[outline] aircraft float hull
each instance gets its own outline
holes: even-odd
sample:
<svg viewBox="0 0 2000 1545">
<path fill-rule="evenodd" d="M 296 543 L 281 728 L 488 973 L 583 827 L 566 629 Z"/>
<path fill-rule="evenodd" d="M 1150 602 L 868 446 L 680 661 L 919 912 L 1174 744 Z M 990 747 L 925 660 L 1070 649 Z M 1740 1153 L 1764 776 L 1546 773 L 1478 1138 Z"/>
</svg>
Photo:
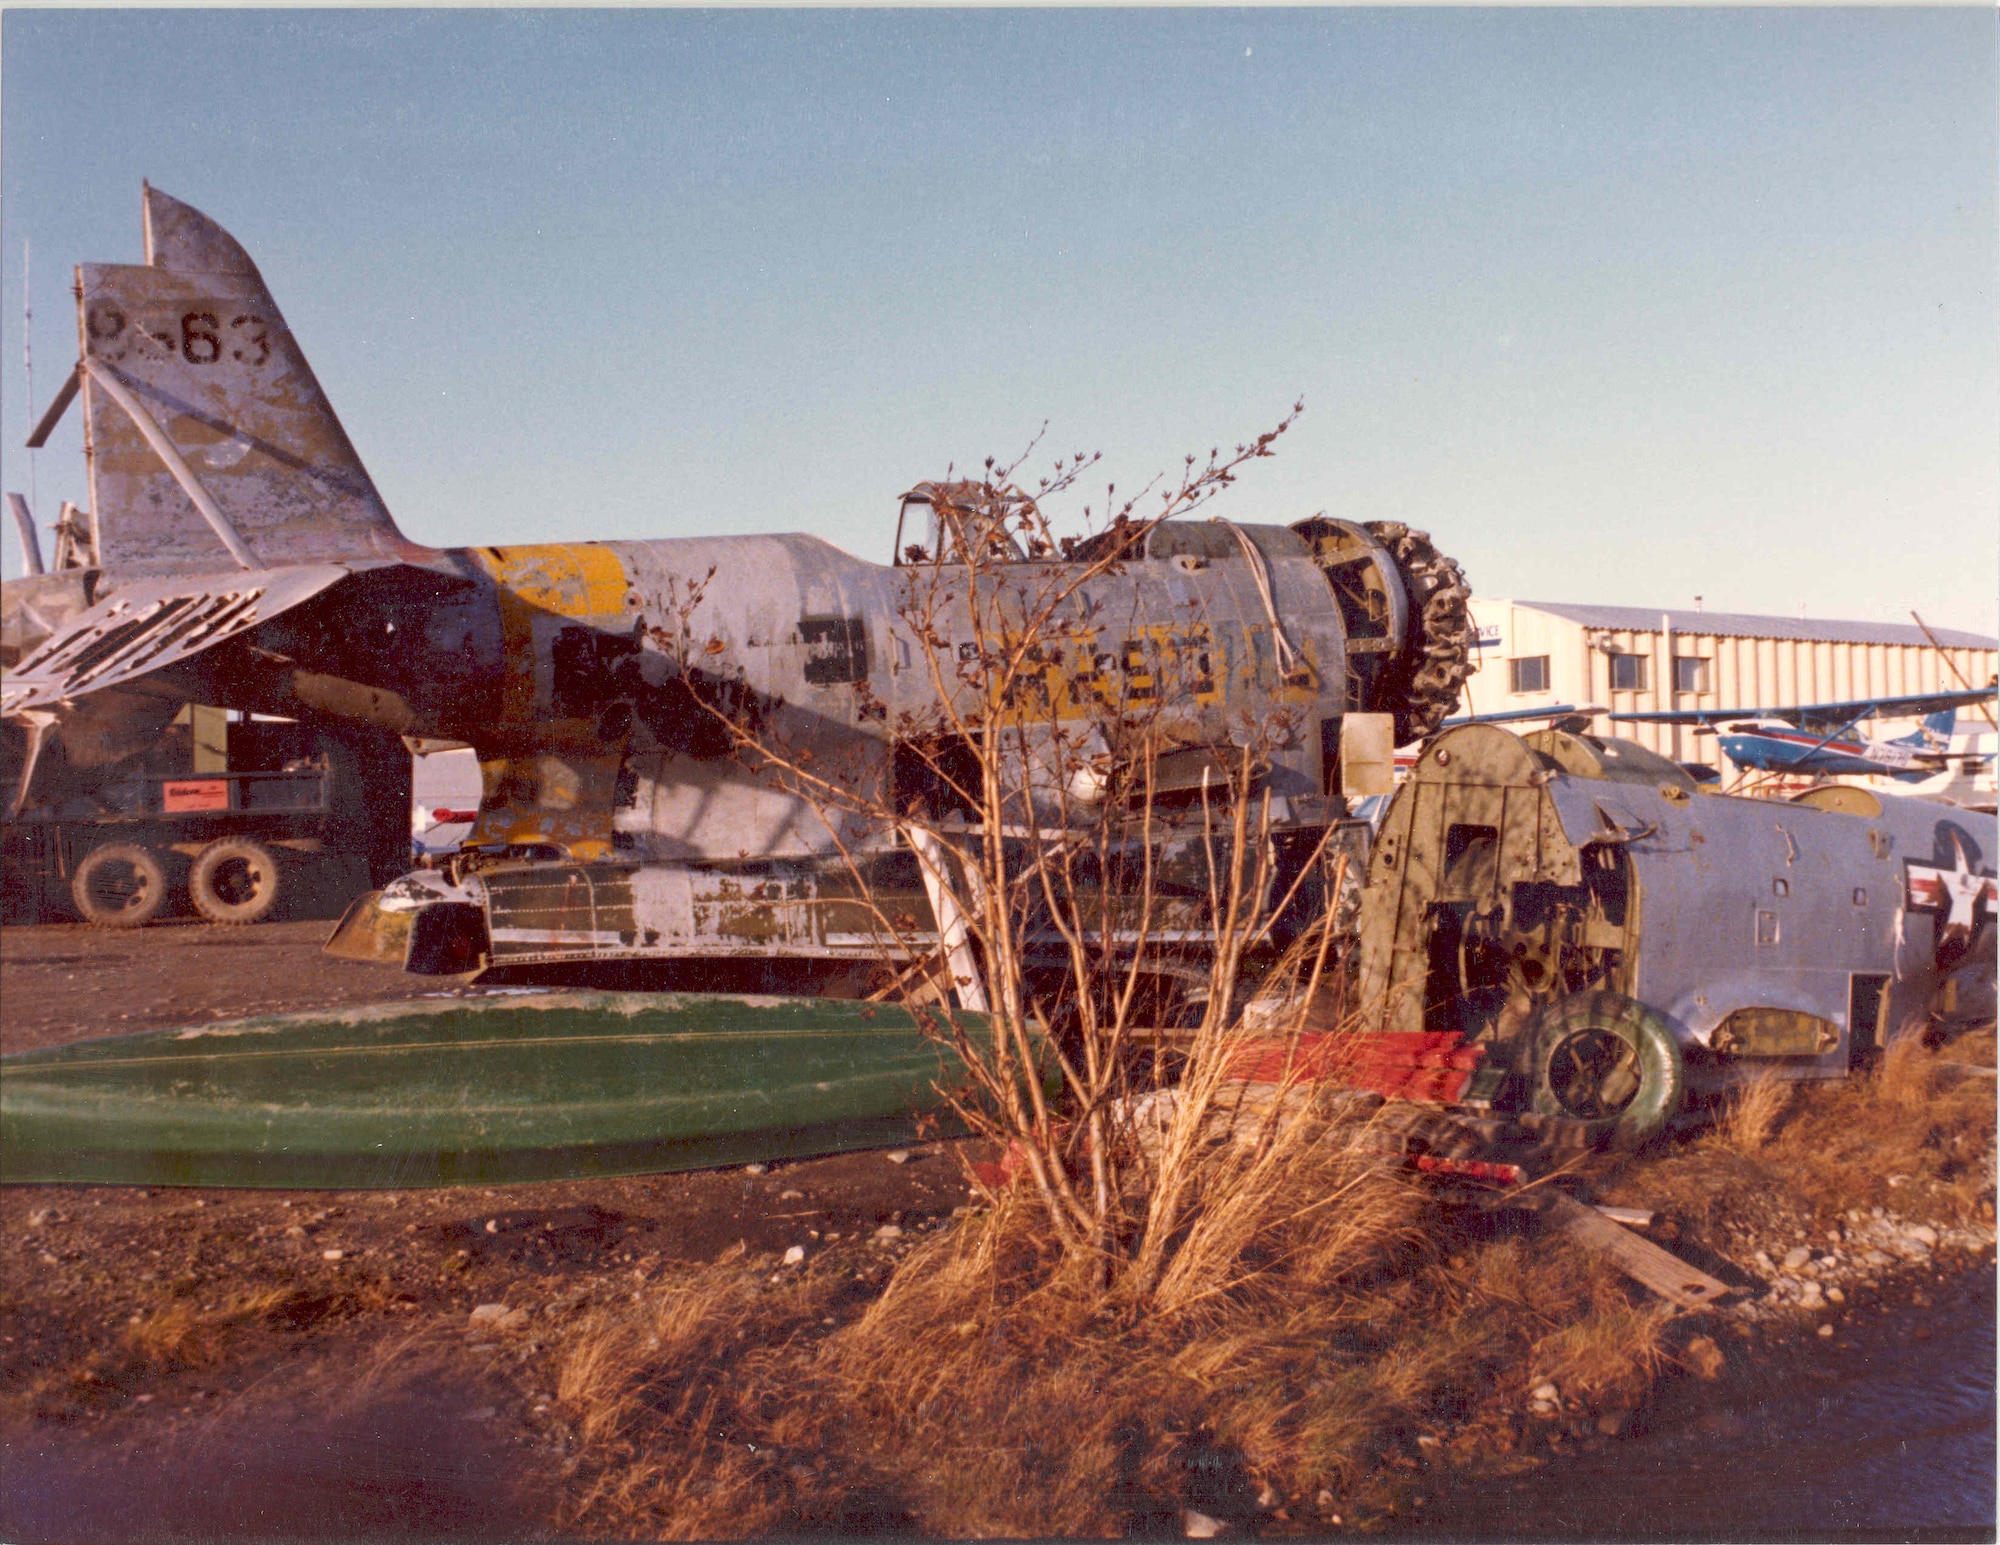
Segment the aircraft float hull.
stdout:
<svg viewBox="0 0 2000 1545">
<path fill-rule="evenodd" d="M 275 1187 L 415 1187 L 667 1172 L 887 1146 L 953 1127 L 941 1092 L 962 1080 L 960 1062 L 898 1007 L 857 1002 L 703 995 L 569 993 L 290 1015 L 116 1037 L 10 1056 L 0 1062 L 0 1172 L 8 1182 Z"/>
</svg>

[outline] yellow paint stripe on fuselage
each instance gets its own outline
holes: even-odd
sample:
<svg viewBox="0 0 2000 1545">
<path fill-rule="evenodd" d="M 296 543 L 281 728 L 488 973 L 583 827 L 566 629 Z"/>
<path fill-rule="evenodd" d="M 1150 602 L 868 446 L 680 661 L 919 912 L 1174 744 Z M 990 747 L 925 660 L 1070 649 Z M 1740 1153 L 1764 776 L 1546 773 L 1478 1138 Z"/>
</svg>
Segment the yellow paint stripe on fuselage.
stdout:
<svg viewBox="0 0 2000 1545">
<path fill-rule="evenodd" d="M 467 554 L 492 578 L 497 586 L 506 670 L 502 717 L 510 723 L 526 723 L 549 712 L 552 687 L 551 627 L 536 628 L 537 619 L 589 620 L 621 614 L 630 584 L 622 564 L 613 550 L 597 542 L 470 548 Z"/>
</svg>

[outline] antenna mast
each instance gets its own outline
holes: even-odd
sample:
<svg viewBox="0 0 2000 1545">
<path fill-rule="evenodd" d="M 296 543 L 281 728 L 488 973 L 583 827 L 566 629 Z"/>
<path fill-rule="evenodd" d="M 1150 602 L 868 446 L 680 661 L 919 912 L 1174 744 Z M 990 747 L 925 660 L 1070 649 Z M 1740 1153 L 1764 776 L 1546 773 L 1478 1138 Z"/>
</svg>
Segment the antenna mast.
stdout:
<svg viewBox="0 0 2000 1545">
<path fill-rule="evenodd" d="M 32 351 L 31 248 L 29 241 L 23 238 L 23 352 L 26 383 L 27 417 L 31 427 L 36 421 L 34 402 Z M 36 477 L 36 453 L 32 446 L 29 450 L 30 472 L 30 508 L 38 508 L 38 489 Z"/>
</svg>

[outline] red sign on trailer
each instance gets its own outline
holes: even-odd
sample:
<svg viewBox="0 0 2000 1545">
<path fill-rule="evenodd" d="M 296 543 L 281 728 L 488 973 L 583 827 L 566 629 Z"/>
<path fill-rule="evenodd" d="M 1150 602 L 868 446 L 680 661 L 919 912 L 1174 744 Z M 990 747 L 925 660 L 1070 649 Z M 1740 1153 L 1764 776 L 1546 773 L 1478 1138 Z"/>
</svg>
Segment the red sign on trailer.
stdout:
<svg viewBox="0 0 2000 1545">
<path fill-rule="evenodd" d="M 167 781 L 162 787 L 162 810 L 168 814 L 223 811 L 229 810 L 228 780 L 220 779 Z"/>
</svg>

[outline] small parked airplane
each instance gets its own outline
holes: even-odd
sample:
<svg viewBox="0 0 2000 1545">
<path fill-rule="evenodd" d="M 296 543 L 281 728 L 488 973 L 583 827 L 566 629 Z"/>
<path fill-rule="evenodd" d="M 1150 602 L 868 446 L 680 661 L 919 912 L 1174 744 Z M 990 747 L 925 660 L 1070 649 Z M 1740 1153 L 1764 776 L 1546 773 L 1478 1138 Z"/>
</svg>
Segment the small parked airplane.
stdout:
<svg viewBox="0 0 2000 1545">
<path fill-rule="evenodd" d="M 1698 733 L 1719 733 L 1722 750 L 1741 769 L 1754 772 L 1818 775 L 1880 775 L 1911 783 L 1928 778 L 1954 763 L 1989 762 L 1991 752 L 1952 750 L 1957 708 L 1992 699 L 1994 687 L 1792 706 L 1614 713 L 1613 721 L 1692 725 Z M 1855 732 L 1864 720 L 1924 716 L 1917 730 L 1902 738 L 1876 740 Z"/>
</svg>

